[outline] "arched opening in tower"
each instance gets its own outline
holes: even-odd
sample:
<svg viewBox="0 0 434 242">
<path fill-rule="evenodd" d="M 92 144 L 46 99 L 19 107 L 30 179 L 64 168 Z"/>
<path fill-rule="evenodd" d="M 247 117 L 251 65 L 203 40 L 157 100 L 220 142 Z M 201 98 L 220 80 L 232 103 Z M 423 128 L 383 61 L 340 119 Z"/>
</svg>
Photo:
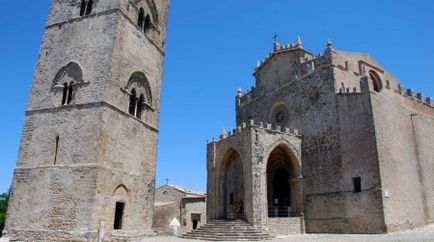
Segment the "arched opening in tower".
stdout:
<svg viewBox="0 0 434 242">
<path fill-rule="evenodd" d="M 267 190 L 268 212 L 268 217 L 287 217 L 300 215 L 302 211 L 302 191 L 301 168 L 296 156 L 291 152 L 290 148 L 283 145 L 279 145 L 271 153 L 268 159 L 267 168 Z"/>
<path fill-rule="evenodd" d="M 227 156 L 221 171 L 222 173 L 221 177 L 222 177 L 221 191 L 220 212 L 220 218 L 225 219 L 244 219 L 244 205 L 245 201 L 244 194 L 244 182 L 243 165 L 240 157 L 237 152 L 232 150 Z"/>
</svg>

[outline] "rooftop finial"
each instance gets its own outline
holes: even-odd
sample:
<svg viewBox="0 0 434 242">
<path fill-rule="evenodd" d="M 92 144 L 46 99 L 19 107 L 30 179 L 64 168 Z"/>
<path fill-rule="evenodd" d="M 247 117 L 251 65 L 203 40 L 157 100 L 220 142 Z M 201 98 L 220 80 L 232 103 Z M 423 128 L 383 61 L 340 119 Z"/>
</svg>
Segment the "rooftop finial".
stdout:
<svg viewBox="0 0 434 242">
<path fill-rule="evenodd" d="M 221 132 L 221 136 L 224 137 L 226 136 L 227 132 L 225 128 L 223 127 L 222 126 Z"/>
<path fill-rule="evenodd" d="M 327 48 L 332 48 L 333 46 L 333 44 L 331 40 L 329 38 L 327 41 L 326 47 L 327 45 Z"/>
<path fill-rule="evenodd" d="M 303 44 L 300 36 L 298 34 L 297 38 L 296 43 L 298 47 L 302 48 L 303 46 Z"/>
</svg>

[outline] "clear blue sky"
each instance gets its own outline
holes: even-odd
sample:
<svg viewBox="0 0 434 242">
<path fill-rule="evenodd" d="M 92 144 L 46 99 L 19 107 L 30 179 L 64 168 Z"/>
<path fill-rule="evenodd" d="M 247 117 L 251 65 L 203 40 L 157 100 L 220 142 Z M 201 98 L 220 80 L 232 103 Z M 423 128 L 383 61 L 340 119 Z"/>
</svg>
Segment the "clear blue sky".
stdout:
<svg viewBox="0 0 434 242">
<path fill-rule="evenodd" d="M 370 53 L 400 80 L 405 87 L 410 87 L 427 95 L 434 96 L 434 0 L 407 1 L 399 0 L 371 0 L 359 1 L 337 0 L 312 0 L 308 1 L 274 0 L 171 0 L 171 6 L 162 99 L 157 178 L 157 185 L 163 184 L 168 177 L 172 183 L 204 191 L 206 187 L 206 140 L 217 135 L 222 127 L 230 128 L 234 126 L 234 97 L 238 87 L 248 88 L 254 84 L 252 73 L 257 59 L 261 59 L 271 50 L 273 34 L 278 32 L 280 43 L 293 42 L 298 34 L 302 37 L 305 47 L 315 53 L 324 51 L 326 39 L 331 39 L 336 49 Z M 0 54 L 0 79 L 1 83 L 0 98 L 0 192 L 6 191 L 10 185 L 18 151 L 26 104 L 50 0 L 22 1 L 1 0 L 0 5 Z"/>
</svg>

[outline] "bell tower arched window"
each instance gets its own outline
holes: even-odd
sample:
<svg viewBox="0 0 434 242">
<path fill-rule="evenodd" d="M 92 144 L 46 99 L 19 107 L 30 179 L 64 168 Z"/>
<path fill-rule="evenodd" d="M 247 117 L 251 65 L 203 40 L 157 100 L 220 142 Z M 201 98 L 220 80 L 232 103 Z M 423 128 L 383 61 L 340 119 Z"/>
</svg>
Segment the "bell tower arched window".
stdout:
<svg viewBox="0 0 434 242">
<path fill-rule="evenodd" d="M 369 71 L 369 76 L 371 79 L 373 83 L 373 87 L 374 91 L 379 92 L 381 91 L 383 86 L 382 83 L 381 79 L 378 74 L 374 71 L 370 70 L 372 71 Z"/>
<path fill-rule="evenodd" d="M 153 111 L 152 104 L 152 95 L 150 86 L 148 81 L 144 73 L 140 72 L 135 72 L 131 76 L 125 89 L 132 91 L 127 91 L 129 94 L 129 100 L 128 113 L 133 116 L 143 121 L 144 113 L 149 111 Z"/>
<path fill-rule="evenodd" d="M 58 73 L 57 73 L 53 83 L 53 90 L 55 90 L 56 96 L 59 95 L 59 99 L 62 94 L 61 103 L 58 99 L 54 102 L 59 102 L 61 106 L 67 105 L 72 103 L 72 102 L 76 97 L 76 93 L 79 89 L 85 85 L 85 83 L 83 79 L 83 75 L 81 67 L 75 62 L 70 62 L 69 64 L 61 68 Z"/>
</svg>

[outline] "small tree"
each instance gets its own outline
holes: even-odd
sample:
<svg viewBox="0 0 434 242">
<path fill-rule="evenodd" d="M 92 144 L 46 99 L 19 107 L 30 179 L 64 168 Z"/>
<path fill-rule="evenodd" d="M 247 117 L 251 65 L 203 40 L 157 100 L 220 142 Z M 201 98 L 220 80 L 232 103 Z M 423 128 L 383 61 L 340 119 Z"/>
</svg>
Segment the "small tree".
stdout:
<svg viewBox="0 0 434 242">
<path fill-rule="evenodd" d="M 9 193 L 4 193 L 0 195 L 0 238 L 1 236 L 1 232 L 3 231 L 5 224 L 7 208 L 8 208 L 9 197 Z"/>
</svg>

